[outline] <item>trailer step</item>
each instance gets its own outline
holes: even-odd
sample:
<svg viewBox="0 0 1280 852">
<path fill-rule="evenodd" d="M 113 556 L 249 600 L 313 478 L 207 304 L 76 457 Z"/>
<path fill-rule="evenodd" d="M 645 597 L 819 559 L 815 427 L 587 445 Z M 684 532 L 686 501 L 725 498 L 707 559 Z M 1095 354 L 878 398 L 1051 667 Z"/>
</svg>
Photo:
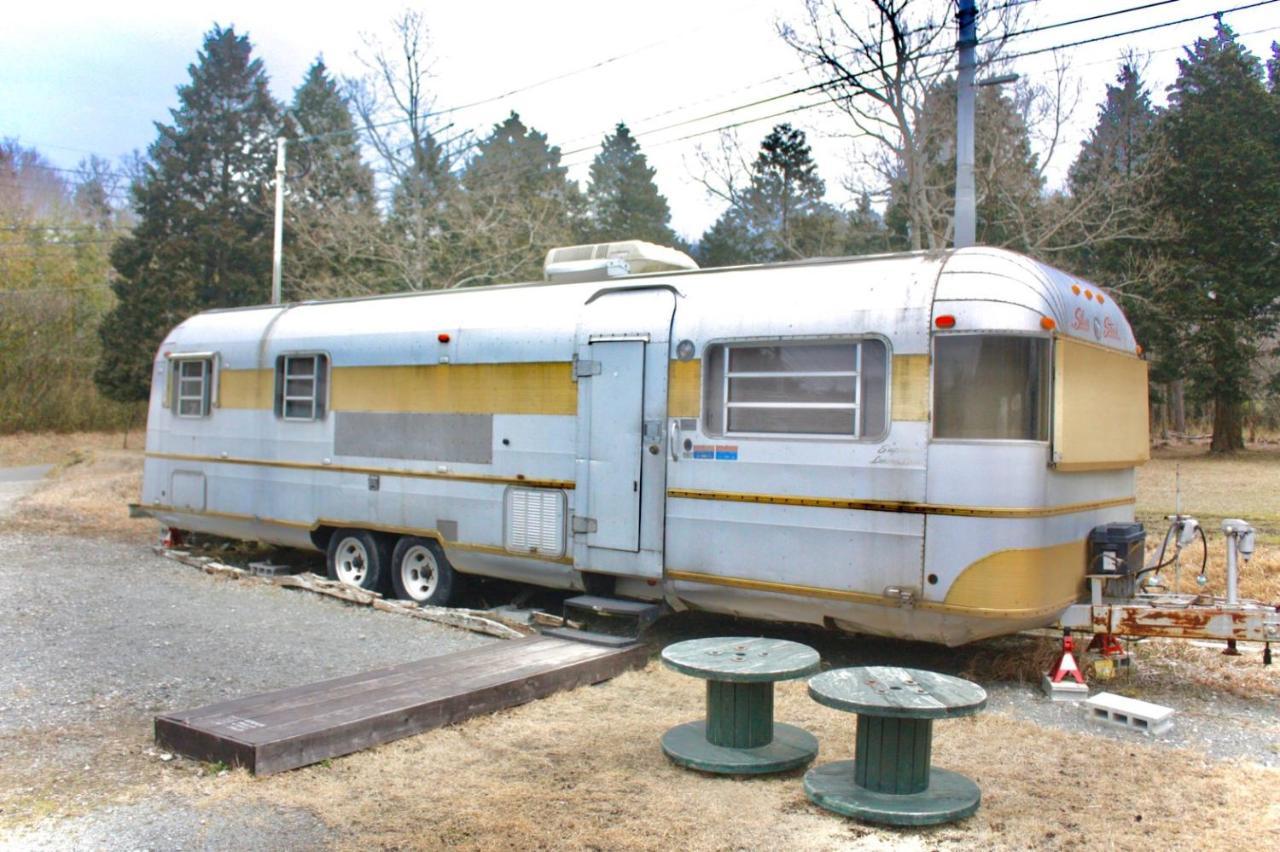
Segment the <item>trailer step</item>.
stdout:
<svg viewBox="0 0 1280 852">
<path fill-rule="evenodd" d="M 569 627 L 559 627 L 542 630 L 542 635 L 604 647 L 615 648 L 624 648 L 638 644 L 638 640 L 632 637 L 606 634 L 596 631 L 586 630 Z"/>
<path fill-rule="evenodd" d="M 624 639 L 628 642 L 636 642 L 645 629 L 664 613 L 664 606 L 650 602 L 589 595 L 584 595 L 567 599 L 564 603 L 564 616 L 567 628 L 585 634 L 596 634 Z M 583 641 L 593 641 L 589 638 L 578 637 Z"/>
</svg>

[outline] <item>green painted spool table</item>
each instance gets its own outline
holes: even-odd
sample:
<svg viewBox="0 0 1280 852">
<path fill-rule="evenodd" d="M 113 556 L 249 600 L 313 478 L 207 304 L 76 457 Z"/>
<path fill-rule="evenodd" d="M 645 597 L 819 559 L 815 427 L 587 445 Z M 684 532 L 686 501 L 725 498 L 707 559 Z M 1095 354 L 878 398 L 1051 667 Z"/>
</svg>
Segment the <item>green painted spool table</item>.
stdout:
<svg viewBox="0 0 1280 852">
<path fill-rule="evenodd" d="M 959 678 L 919 670 L 891 667 L 855 667 L 828 671 L 809 679 L 809 694 L 817 702 L 836 709 L 857 713 L 855 759 L 831 762 L 811 769 L 804 777 L 805 792 L 814 803 L 835 812 L 869 822 L 903 826 L 929 825 L 957 820 L 974 814 L 980 801 L 980 788 L 965 775 L 930 766 L 933 720 L 975 714 L 986 705 L 987 695 L 979 685 Z"/>
<path fill-rule="evenodd" d="M 820 659 L 816 650 L 795 642 L 763 638 L 706 638 L 675 643 L 662 650 L 663 664 L 676 671 L 706 680 L 706 719 L 675 726 L 663 735 L 661 742 L 664 753 L 677 764 L 707 772 L 729 774 L 760 774 L 784 771 L 807 765 L 817 755 L 818 743 L 813 734 L 795 726 L 773 722 L 774 681 L 803 677 L 818 672 Z"/>
</svg>

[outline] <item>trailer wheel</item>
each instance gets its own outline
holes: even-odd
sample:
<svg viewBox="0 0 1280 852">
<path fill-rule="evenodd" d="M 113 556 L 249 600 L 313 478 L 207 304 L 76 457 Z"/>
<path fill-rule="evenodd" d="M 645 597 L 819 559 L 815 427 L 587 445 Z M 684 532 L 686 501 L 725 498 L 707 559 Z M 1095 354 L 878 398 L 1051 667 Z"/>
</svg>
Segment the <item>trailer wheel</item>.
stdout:
<svg viewBox="0 0 1280 852">
<path fill-rule="evenodd" d="M 372 591 L 378 591 L 388 560 L 386 544 L 376 535 L 365 530 L 349 529 L 339 529 L 330 538 L 327 551 L 327 572 L 330 579 L 339 581 L 347 585 Z"/>
<path fill-rule="evenodd" d="M 425 606 L 446 606 L 453 596 L 456 574 L 439 544 L 432 539 L 417 537 L 403 537 L 397 543 L 391 560 L 393 588 L 398 598 Z"/>
</svg>

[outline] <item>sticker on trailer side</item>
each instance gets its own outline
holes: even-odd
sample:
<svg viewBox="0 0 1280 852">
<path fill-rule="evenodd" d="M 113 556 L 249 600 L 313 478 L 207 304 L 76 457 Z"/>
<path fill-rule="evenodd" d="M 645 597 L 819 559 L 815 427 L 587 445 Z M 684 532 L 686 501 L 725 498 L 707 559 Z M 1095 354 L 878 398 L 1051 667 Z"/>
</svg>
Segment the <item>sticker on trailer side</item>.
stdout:
<svg viewBox="0 0 1280 852">
<path fill-rule="evenodd" d="M 733 461 L 738 461 L 738 445 L 694 445 L 692 449 L 692 458 L 704 460 Z"/>
</svg>

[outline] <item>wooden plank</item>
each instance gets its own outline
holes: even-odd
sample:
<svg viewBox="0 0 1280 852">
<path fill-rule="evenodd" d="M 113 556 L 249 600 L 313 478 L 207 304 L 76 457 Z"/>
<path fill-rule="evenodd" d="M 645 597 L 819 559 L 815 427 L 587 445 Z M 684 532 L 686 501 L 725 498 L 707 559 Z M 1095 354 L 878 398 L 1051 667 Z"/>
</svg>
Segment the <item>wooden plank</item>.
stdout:
<svg viewBox="0 0 1280 852">
<path fill-rule="evenodd" d="M 534 700 L 559 691 L 606 680 L 626 670 L 645 666 L 649 651 L 641 645 L 618 649 L 538 636 L 490 645 L 363 673 L 207 705 L 199 708 L 156 716 L 155 736 L 159 745 L 196 759 L 243 766 L 260 775 L 291 769 Z"/>
</svg>

